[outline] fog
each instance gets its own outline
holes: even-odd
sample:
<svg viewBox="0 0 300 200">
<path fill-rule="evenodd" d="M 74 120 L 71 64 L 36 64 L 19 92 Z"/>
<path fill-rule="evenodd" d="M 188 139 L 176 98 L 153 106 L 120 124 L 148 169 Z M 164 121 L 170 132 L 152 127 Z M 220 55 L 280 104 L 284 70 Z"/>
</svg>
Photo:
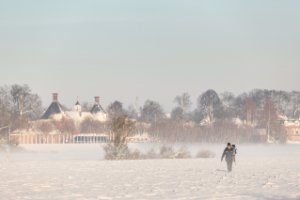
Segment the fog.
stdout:
<svg viewBox="0 0 300 200">
<path fill-rule="evenodd" d="M 170 159 L 107 161 L 103 160 L 103 151 L 100 145 L 87 144 L 67 145 L 22 145 L 18 152 L 5 152 L 1 151 L 0 156 L 1 181 L 0 185 L 1 191 L 1 198 L 6 199 L 81 199 L 186 199 L 277 199 L 291 199 L 295 200 L 300 198 L 299 188 L 300 184 L 299 174 L 300 156 L 300 146 L 295 144 L 281 145 L 237 145 L 238 152 L 232 173 L 228 173 L 224 162 L 220 163 L 220 157 L 225 145 L 193 144 L 173 144 L 175 149 L 185 145 L 194 154 L 200 150 L 207 149 L 216 153 L 216 158 Z M 130 148 L 137 148 L 144 151 L 154 145 L 137 144 L 130 144 Z"/>
</svg>

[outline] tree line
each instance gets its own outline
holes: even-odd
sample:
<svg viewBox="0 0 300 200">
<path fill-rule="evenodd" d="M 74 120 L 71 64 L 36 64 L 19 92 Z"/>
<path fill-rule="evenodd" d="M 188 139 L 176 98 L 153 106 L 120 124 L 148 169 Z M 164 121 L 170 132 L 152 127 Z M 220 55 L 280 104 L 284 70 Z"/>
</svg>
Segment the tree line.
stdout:
<svg viewBox="0 0 300 200">
<path fill-rule="evenodd" d="M 277 140 L 285 140 L 282 124 L 278 119 L 282 116 L 295 119 L 300 117 L 300 91 L 294 91 L 289 92 L 285 91 L 255 89 L 251 91 L 236 95 L 230 92 L 217 93 L 215 90 L 210 89 L 201 93 L 197 99 L 195 109 L 192 108 L 193 103 L 189 94 L 185 93 L 178 95 L 174 98 L 175 105 L 169 116 L 158 101 L 151 100 L 147 100 L 142 107 L 138 108 L 131 106 L 125 109 L 121 101 L 115 101 L 108 106 L 106 110 L 110 119 L 117 118 L 123 116 L 135 121 L 135 133 L 147 132 L 151 135 L 159 138 L 163 140 L 184 141 L 221 142 L 231 139 L 241 142 L 254 141 L 254 142 L 267 140 L 259 130 L 263 130 Z M 34 93 L 28 85 L 14 85 L 0 87 L 0 129 L 8 126 L 12 129 L 20 129 L 26 127 L 30 122 L 40 118 L 44 110 L 41 99 L 38 94 Z M 61 130 L 67 132 L 90 132 L 107 131 L 110 129 L 109 122 L 103 123 L 90 119 L 84 120 L 78 130 L 70 120 L 65 119 L 62 123 L 55 125 Z M 88 111 L 91 105 L 83 103 L 83 111 Z M 41 129 L 50 131 L 46 124 L 40 124 Z"/>
<path fill-rule="evenodd" d="M 191 97 L 188 93 L 184 93 L 175 97 L 174 100 L 175 106 L 172 110 L 168 118 L 159 102 L 151 100 L 147 100 L 141 108 L 135 110 L 132 106 L 127 109 L 124 109 L 121 102 L 116 101 L 108 107 L 109 116 L 126 116 L 138 122 L 137 131 L 142 132 L 146 131 L 152 135 L 164 140 L 179 141 L 221 142 L 229 140 L 239 142 L 264 142 L 269 139 L 284 142 L 286 139 L 286 134 L 283 125 L 284 118 L 295 119 L 299 119 L 300 115 L 300 91 L 294 91 L 289 92 L 285 91 L 255 89 L 249 92 L 236 95 L 230 92 L 226 92 L 218 94 L 215 90 L 209 89 L 198 96 L 196 103 L 196 108 L 191 110 L 192 104 Z"/>
</svg>

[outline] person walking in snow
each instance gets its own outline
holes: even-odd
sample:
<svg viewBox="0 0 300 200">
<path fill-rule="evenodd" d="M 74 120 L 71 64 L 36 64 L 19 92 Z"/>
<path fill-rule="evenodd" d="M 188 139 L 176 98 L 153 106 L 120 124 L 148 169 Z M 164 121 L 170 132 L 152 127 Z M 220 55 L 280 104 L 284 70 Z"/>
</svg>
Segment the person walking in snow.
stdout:
<svg viewBox="0 0 300 200">
<path fill-rule="evenodd" d="M 231 143 L 227 143 L 227 147 L 225 148 L 223 154 L 222 153 L 221 163 L 223 160 L 225 156 L 225 160 L 227 164 L 227 168 L 228 172 L 231 172 L 232 170 L 232 165 L 234 158 L 234 153 Z"/>
</svg>

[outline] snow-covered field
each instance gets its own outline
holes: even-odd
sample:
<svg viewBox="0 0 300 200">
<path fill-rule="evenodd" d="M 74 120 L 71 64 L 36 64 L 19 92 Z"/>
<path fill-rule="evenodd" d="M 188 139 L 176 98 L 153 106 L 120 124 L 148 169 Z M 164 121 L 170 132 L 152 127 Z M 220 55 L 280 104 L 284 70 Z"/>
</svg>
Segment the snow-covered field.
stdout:
<svg viewBox="0 0 300 200">
<path fill-rule="evenodd" d="M 201 149 L 213 150 L 218 157 L 210 159 L 164 160 L 116 161 L 103 161 L 103 152 L 100 145 L 78 145 L 27 145 L 24 152 L 16 153 L 0 153 L 0 199 L 6 200 L 29 199 L 47 199 L 51 200 L 62 199 L 74 200 L 97 199 L 153 199 L 157 200 L 192 199 L 224 199 L 237 200 L 258 199 L 293 200 L 300 199 L 300 145 L 291 144 L 287 145 L 264 145 L 238 146 L 238 161 L 232 173 L 227 173 L 225 163 L 220 163 L 220 156 L 224 147 L 220 145 L 187 145 L 194 155 Z M 151 148 L 142 144 L 132 146 L 144 150 Z"/>
</svg>

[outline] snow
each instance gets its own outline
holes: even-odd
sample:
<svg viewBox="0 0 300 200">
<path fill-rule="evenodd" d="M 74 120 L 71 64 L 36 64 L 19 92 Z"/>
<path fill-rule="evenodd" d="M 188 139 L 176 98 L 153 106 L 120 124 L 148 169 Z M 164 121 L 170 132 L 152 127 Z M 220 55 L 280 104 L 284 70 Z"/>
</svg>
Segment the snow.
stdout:
<svg viewBox="0 0 300 200">
<path fill-rule="evenodd" d="M 234 199 L 254 199 L 278 199 L 300 199 L 300 145 L 293 144 L 283 145 L 239 145 L 237 163 L 232 173 L 227 173 L 225 163 L 220 163 L 220 157 L 224 145 L 202 145 L 198 144 L 186 145 L 194 156 L 200 150 L 210 150 L 216 152 L 217 157 L 210 159 L 162 160 L 103 161 L 103 151 L 99 144 L 76 144 L 72 145 L 23 145 L 25 151 L 17 153 L 8 153 L 0 152 L 0 199 L 62 199 L 66 200 L 111 199 L 156 199 L 165 200 L 174 199 L 182 200 L 191 199 Z M 130 144 L 131 148 L 138 148 L 145 151 L 153 147 L 157 149 L 159 145 L 151 144 Z M 183 145 L 174 145 L 178 148 Z"/>
</svg>

